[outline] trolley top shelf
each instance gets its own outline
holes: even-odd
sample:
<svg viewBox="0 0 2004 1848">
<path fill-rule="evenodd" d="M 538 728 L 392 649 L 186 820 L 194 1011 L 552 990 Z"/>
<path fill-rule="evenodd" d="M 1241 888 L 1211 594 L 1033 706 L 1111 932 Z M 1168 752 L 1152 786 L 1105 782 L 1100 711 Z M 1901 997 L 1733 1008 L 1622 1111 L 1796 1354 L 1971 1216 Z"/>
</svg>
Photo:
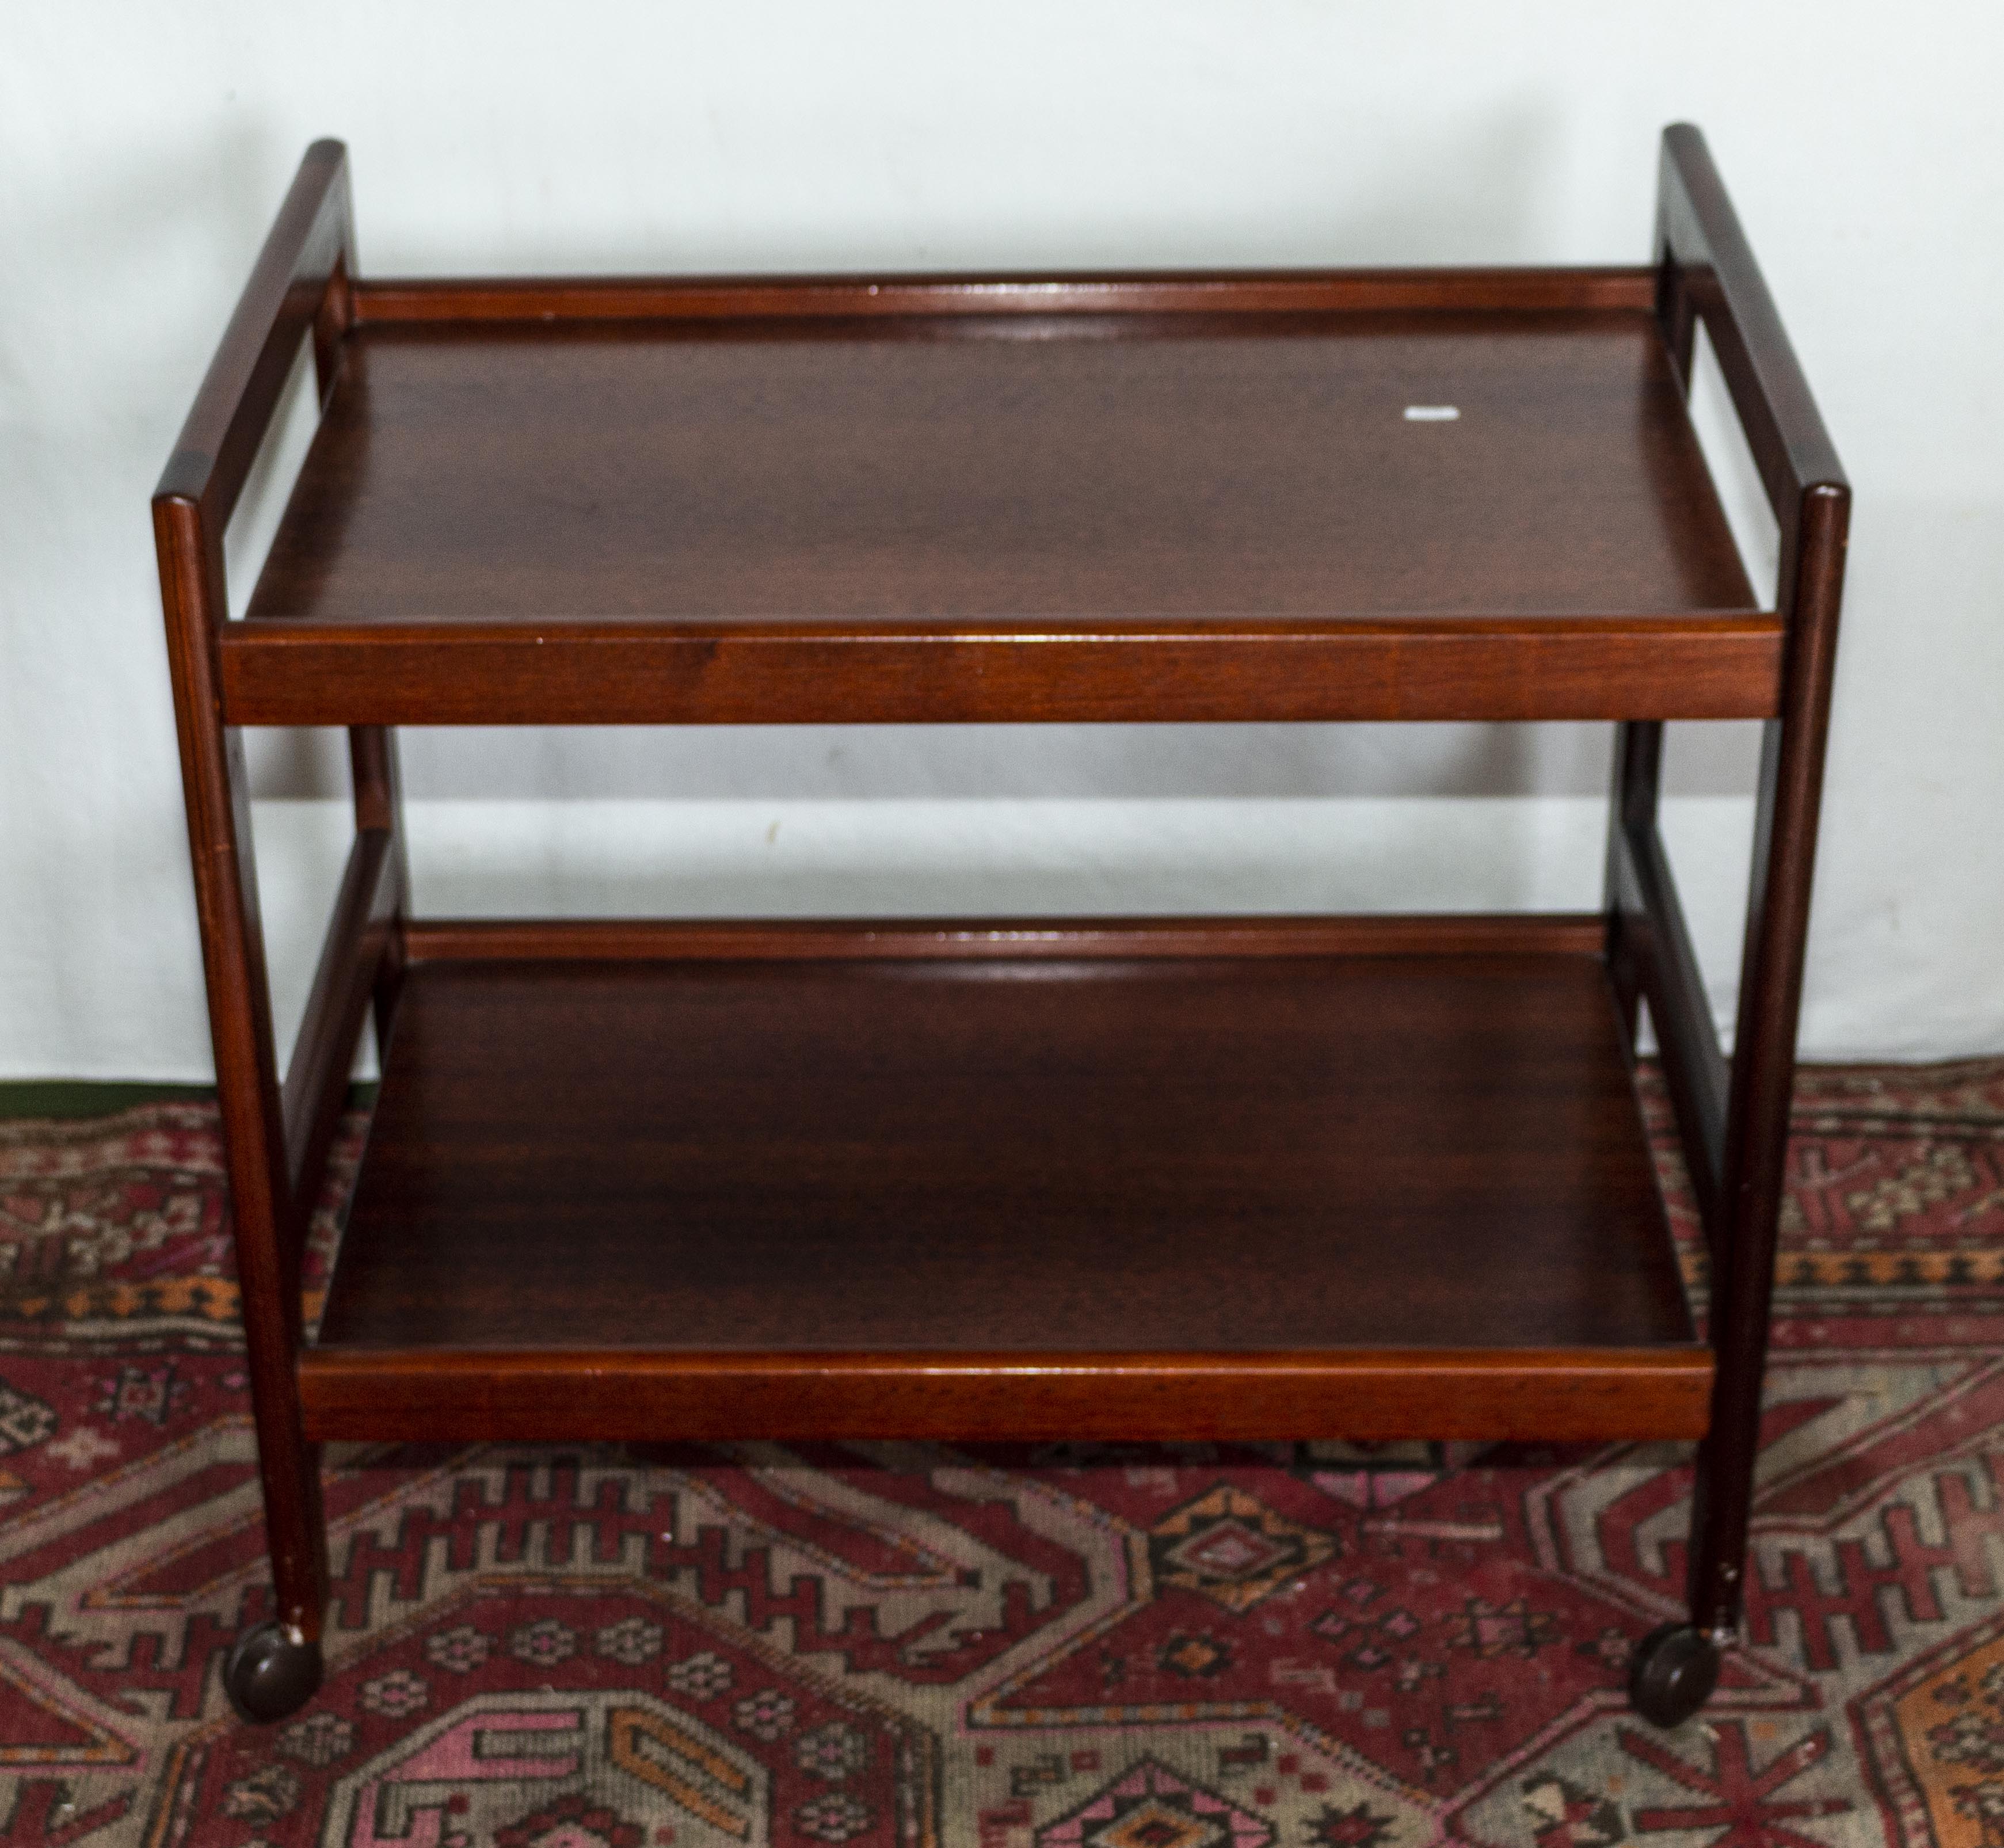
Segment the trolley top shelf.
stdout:
<svg viewBox="0 0 2004 1848">
<path fill-rule="evenodd" d="M 1137 623 L 1428 616 L 1673 617 L 1755 610 L 1653 316 L 1634 311 L 930 314 L 499 324 L 461 321 L 357 329 L 250 614 L 356 623 L 443 620 L 550 623 L 617 618 L 734 625 L 997 623 L 1061 635 Z"/>
<path fill-rule="evenodd" d="M 1705 322 L 1785 540 L 1807 495 L 1843 492 L 1841 473 L 1745 243 L 1694 134 L 1666 140 L 1665 262 L 1646 267 L 1085 276 L 382 281 L 352 274 L 344 151 L 329 142 L 310 150 L 156 495 L 156 515 L 204 561 L 185 590 L 217 627 L 220 697 L 229 721 L 248 724 L 1771 717 L 1778 713 L 1788 609 L 1763 610 L 1744 572 L 1683 401 L 1694 318 Z M 213 535 L 237 502 L 300 340 L 312 334 L 323 418 L 244 621 L 226 623 Z"/>
</svg>

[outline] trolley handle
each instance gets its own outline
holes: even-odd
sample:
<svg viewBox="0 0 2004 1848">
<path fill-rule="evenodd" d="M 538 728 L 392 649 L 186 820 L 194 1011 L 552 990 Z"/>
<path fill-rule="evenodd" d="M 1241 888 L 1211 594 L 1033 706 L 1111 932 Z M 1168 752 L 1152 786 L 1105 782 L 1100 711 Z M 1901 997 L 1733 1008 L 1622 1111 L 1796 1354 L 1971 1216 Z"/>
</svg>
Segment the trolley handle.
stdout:
<svg viewBox="0 0 2004 1848">
<path fill-rule="evenodd" d="M 237 502 L 280 398 L 301 340 L 311 332 L 323 403 L 338 365 L 342 339 L 352 320 L 352 229 L 345 145 L 325 138 L 310 146 L 243 289 L 156 491 L 155 499 L 192 502 L 208 534 L 219 536 Z"/>
</svg>

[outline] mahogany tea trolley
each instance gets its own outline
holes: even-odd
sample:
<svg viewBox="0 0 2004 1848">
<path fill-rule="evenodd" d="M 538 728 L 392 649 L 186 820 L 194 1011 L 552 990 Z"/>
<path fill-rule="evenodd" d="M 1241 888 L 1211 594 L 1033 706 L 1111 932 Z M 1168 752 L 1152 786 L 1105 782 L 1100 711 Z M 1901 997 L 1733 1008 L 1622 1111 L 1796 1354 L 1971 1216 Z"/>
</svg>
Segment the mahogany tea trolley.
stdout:
<svg viewBox="0 0 2004 1848">
<path fill-rule="evenodd" d="M 343 147 L 310 149 L 220 345 L 153 502 L 253 1391 L 276 1615 L 239 1639 L 225 1678 L 241 1713 L 277 1718 L 317 1686 L 328 1569 L 317 1448 L 325 1439 L 1700 1439 L 1687 1612 L 1639 1646 L 1630 1684 L 1638 1710 L 1669 1724 L 1704 1701 L 1738 1622 L 1848 498 L 1837 457 L 1701 135 L 1664 136 L 1654 264 L 1627 268 L 854 278 L 370 280 L 356 273 Z M 1433 720 L 1618 719 L 1604 909 L 1583 914 L 778 922 L 448 920 L 412 915 L 394 736 L 398 725 Z M 294 1052 L 278 1070 L 240 735 L 244 726 L 348 727 L 356 833 Z M 1733 1055 L 1723 1057 L 1656 822 L 1666 720 L 1764 720 L 1752 882 Z M 1773 607 L 1750 587 L 1687 414 L 1696 326 L 1706 329 L 1782 534 Z M 227 614 L 222 538 L 306 340 L 317 368 L 320 423 L 244 614 Z M 1645 999 L 1710 1248 L 1709 1339 L 1694 1332 L 1631 1075 Z M 364 1020 L 373 1013 L 384 1076 L 318 1327 L 302 1319 L 302 1246 Z"/>
</svg>

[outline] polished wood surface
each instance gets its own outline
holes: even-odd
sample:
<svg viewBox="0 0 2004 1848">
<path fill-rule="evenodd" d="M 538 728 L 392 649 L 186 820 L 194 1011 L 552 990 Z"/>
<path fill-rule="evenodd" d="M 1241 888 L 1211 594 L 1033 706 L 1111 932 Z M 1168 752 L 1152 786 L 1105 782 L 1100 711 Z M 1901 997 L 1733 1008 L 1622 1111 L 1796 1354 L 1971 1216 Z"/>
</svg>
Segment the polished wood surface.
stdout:
<svg viewBox="0 0 2004 1848">
<path fill-rule="evenodd" d="M 1098 1353 L 1072 1356 L 935 1351 L 871 1356 L 834 1353 L 676 1355 L 615 1350 L 454 1352 L 310 1348 L 302 1357 L 300 1381 L 307 1427 L 316 1438 L 429 1440 L 452 1429 L 515 1440 L 744 1439 L 749 1434 L 985 1440 L 1292 1440 L 1318 1433 L 1363 1440 L 1418 1437 L 1554 1441 L 1626 1437 L 1691 1437 L 1702 1432 L 1713 1366 L 1708 1348 L 1689 1346 L 1658 1349 L 1455 1352 L 1438 1348 L 1303 1353 Z"/>
<path fill-rule="evenodd" d="M 1678 124 L 1664 135 L 1657 214 L 1658 313 L 1667 348 L 1687 381 L 1695 324 L 1706 327 L 1781 528 L 1777 604 L 1790 635 L 1779 709 L 1764 729 L 1757 800 L 1753 863 L 1734 1047 L 1720 1129 L 1708 1121 L 1717 1086 L 1700 1031 L 1690 1034 L 1677 1101 L 1687 1146 L 1694 1146 L 1713 1258 L 1709 1332 L 1718 1359 L 1708 1430 L 1700 1451 L 1689 1565 L 1689 1598 L 1694 1626 L 1722 1643 L 1732 1638 L 1744 1607 L 1746 1566 L 1795 1055 L 1852 491 L 1810 388 L 1701 133 Z M 1674 888 L 1665 861 L 1652 899 L 1649 863 L 1659 856 L 1654 753 L 1644 750 L 1617 780 L 1615 829 L 1628 840 L 1631 878 L 1625 891 L 1616 863 L 1610 923 L 1618 964 L 1631 898 L 1638 900 L 1656 946 L 1676 961 Z M 1703 1171 L 1716 1145 L 1718 1185 L 1708 1193 Z"/>
<path fill-rule="evenodd" d="M 309 1216 L 316 1202 L 326 1153 L 346 1097 L 357 1035 L 376 995 L 393 936 L 393 922 L 401 892 L 393 835 L 388 829 L 366 828 L 358 831 L 337 897 L 281 1091 L 288 1166 L 299 1212 Z"/>
<path fill-rule="evenodd" d="M 1394 615 L 1638 615 L 1749 612 L 1755 607 L 1650 313 L 1647 313 L 970 318 L 874 322 L 857 338 L 838 321 L 358 330 L 247 614 L 334 621 L 859 621 L 945 627 L 983 618 L 1074 633 L 1117 620 Z M 1410 422 L 1412 405 L 1456 408 L 1453 422 Z"/>
<path fill-rule="evenodd" d="M 562 958 L 596 961 L 996 958 L 1056 960 L 1545 954 L 1597 956 L 1606 947 L 1606 922 L 1600 914 L 1522 913 L 984 919 L 413 919 L 405 927 L 405 953 L 411 963 Z"/>
<path fill-rule="evenodd" d="M 219 535 L 231 515 L 265 436 L 303 339 L 314 338 L 323 388 L 335 369 L 332 353 L 345 331 L 352 231 L 345 150 L 338 141 L 321 141 L 310 146 L 262 249 L 163 474 L 156 495 L 193 502 Z"/>
<path fill-rule="evenodd" d="M 698 1353 L 1287 1354 L 1364 1349 L 1633 1350 L 1650 1370 L 1693 1341 L 1600 962 L 1593 955 L 1130 959 L 415 963 L 407 974 L 374 1128 L 319 1335 L 321 1351 L 622 1349 Z"/>
<path fill-rule="evenodd" d="M 1668 128 L 1662 139 L 1658 215 L 1659 312 L 1688 373 L 1690 320 L 1701 320 L 1712 343 L 1743 429 L 1784 530 L 1784 558 L 1793 550 L 1793 527 L 1803 495 L 1817 485 L 1840 488 L 1846 483 L 1842 466 L 1761 271 L 1701 131 L 1689 124 Z"/>
<path fill-rule="evenodd" d="M 1635 713 L 1678 718 L 1759 718 L 1771 713 L 1778 695 L 1785 631 L 1775 618 L 1417 619 L 1279 623 L 1101 625 L 1094 634 L 964 621 L 947 632 L 853 624 L 829 628 L 643 623 L 333 623 L 289 619 L 234 621 L 222 637 L 222 686 L 232 721 L 255 724 L 740 723 L 1578 719 Z"/>
<path fill-rule="evenodd" d="M 383 900 L 387 908 L 381 953 L 375 962 L 372 1009 L 379 1058 L 387 1045 L 402 970 L 411 885 L 403 818 L 399 756 L 394 732 L 383 727 L 354 726 L 349 732 L 353 804 L 358 837 L 375 831 L 387 835 Z"/>
<path fill-rule="evenodd" d="M 1744 1565 L 1751 1513 L 1779 1218 L 1785 1181 L 1789 1120 L 1852 496 L 1847 481 L 1834 476 L 1804 487 L 1782 565 L 1782 600 L 1793 633 L 1782 716 L 1765 726 L 1754 828 L 1754 872 L 1725 1130 L 1720 1215 L 1709 1321 L 1718 1362 L 1708 1440 L 1699 1458 L 1701 1503 L 1707 1514 L 1695 1531 L 1690 1570 L 1692 1608 L 1718 1633 L 1730 1633 L 1744 1607 Z"/>
<path fill-rule="evenodd" d="M 1717 1244 L 1729 1069 L 1721 1048 L 1708 992 L 1695 952 L 1658 822 L 1663 728 L 1660 724 L 1629 723 L 1617 730 L 1615 788 L 1610 816 L 1608 877 L 1610 968 L 1632 1036 L 1635 1030 L 1635 1001 L 1645 997 L 1680 1132 L 1689 1177 L 1710 1243 Z"/>
<path fill-rule="evenodd" d="M 242 734 L 223 723 L 218 640 L 228 614 L 222 534 L 300 342 L 324 325 L 322 307 L 348 259 L 345 150 L 321 142 L 310 149 L 253 271 L 152 502 L 152 511 L 224 1146 L 275 1619 L 300 1640 L 319 1636 L 328 1571 L 317 1447 L 304 1436 L 296 1373 L 301 1338 L 300 1278 L 306 1226 L 290 1160 L 272 1026 Z"/>
<path fill-rule="evenodd" d="M 650 321 L 786 317 L 871 319 L 957 316 L 1042 317 L 1057 313 L 1313 313 L 1420 310 L 1640 310 L 1655 305 L 1655 271 L 1642 266 L 1583 266 L 1119 273 L 1109 275 L 1004 274 L 626 278 L 611 276 L 463 278 L 372 278 L 356 282 L 352 306 L 355 325 L 380 326 L 460 323 Z"/>
<path fill-rule="evenodd" d="M 1035 313 L 1035 285 L 1012 283 L 1018 312 L 974 314 L 948 285 L 896 285 L 896 299 L 958 301 L 956 313 L 716 313 L 716 301 L 841 300 L 834 284 L 686 285 L 684 319 L 369 322 L 366 288 L 324 418 L 244 622 L 223 638 L 230 715 L 254 723 L 783 723 L 938 721 L 1767 716 L 1782 664 L 1779 623 L 1757 612 L 1686 417 L 1676 374 L 1647 310 L 1444 307 L 1309 312 L 1214 304 L 1263 298 L 1255 280 L 1179 284 L 1189 306 L 1088 310 L 1095 285 L 1074 278 Z M 1169 286 L 1107 284 L 1105 300 L 1177 299 Z M 1444 406 L 1452 421 L 1410 420 L 1407 408 Z"/>
</svg>

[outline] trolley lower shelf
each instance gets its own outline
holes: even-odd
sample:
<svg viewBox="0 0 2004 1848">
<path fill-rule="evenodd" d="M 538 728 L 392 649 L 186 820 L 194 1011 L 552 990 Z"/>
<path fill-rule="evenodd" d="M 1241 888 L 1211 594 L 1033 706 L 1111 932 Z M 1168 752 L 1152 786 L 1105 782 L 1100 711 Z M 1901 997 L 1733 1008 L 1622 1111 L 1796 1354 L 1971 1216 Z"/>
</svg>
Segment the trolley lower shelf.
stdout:
<svg viewBox="0 0 2004 1848">
<path fill-rule="evenodd" d="M 1705 1430 L 1713 1358 L 1692 1332 L 1592 918 L 998 926 L 415 926 L 377 1115 L 318 1336 L 299 1363 L 306 1430 L 314 1437 L 1163 1436 L 1695 1437 Z"/>
</svg>

